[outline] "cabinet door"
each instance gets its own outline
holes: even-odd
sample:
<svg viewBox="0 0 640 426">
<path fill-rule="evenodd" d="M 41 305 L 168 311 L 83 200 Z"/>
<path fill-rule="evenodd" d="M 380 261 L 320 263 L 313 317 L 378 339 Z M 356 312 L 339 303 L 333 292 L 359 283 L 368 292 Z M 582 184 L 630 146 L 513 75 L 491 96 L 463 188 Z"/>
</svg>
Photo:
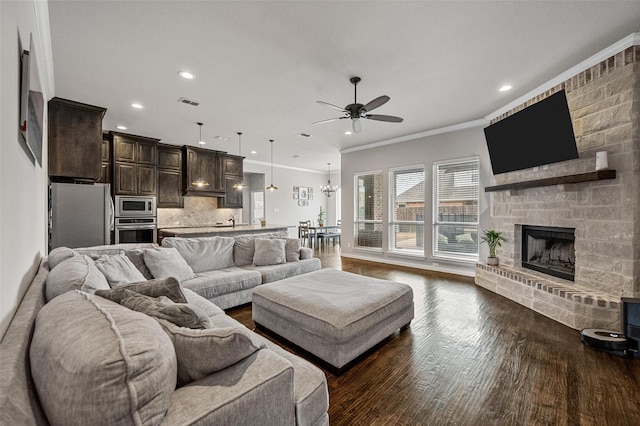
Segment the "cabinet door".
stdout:
<svg viewBox="0 0 640 426">
<path fill-rule="evenodd" d="M 167 169 L 173 169 L 180 170 L 182 167 L 182 149 L 178 147 L 174 147 L 158 146 L 158 160 L 157 164 L 158 168 Z"/>
<path fill-rule="evenodd" d="M 122 137 L 116 134 L 113 139 L 113 146 L 114 152 L 113 161 L 118 162 L 136 162 L 136 142 Z"/>
<path fill-rule="evenodd" d="M 101 165 L 102 119 L 105 109 L 59 98 L 52 98 L 48 104 L 48 173 L 53 177 L 75 178 L 82 181 L 95 181 L 100 178 Z"/>
<path fill-rule="evenodd" d="M 224 155 L 223 160 L 223 164 L 224 174 L 242 175 L 243 171 L 243 157 Z"/>
<path fill-rule="evenodd" d="M 233 208 L 242 208 L 242 204 L 243 190 L 240 190 L 233 187 L 236 184 L 241 182 L 242 178 L 238 176 L 231 175 L 227 175 L 225 178 L 226 195 L 224 199 L 221 200 L 222 207 Z"/>
<path fill-rule="evenodd" d="M 157 143 L 137 141 L 136 163 L 141 164 L 156 165 L 157 159 Z"/>
<path fill-rule="evenodd" d="M 137 195 L 137 173 L 136 164 L 115 162 L 114 164 L 113 183 L 115 195 Z"/>
<path fill-rule="evenodd" d="M 103 134 L 102 145 L 101 161 L 104 163 L 109 163 L 111 160 L 111 155 L 110 142 L 109 135 L 107 134 Z"/>
<path fill-rule="evenodd" d="M 97 183 L 111 183 L 111 165 L 112 164 L 103 162 L 102 164 L 101 171 L 101 175 Z"/>
<path fill-rule="evenodd" d="M 157 207 L 162 208 L 183 208 L 183 198 L 181 194 L 182 174 L 180 170 L 162 169 L 158 168 L 158 188 Z"/>
<path fill-rule="evenodd" d="M 157 185 L 156 181 L 157 177 L 157 170 L 155 166 L 150 166 L 138 164 L 136 167 L 137 175 L 137 191 L 136 195 L 142 195 L 157 196 Z"/>
</svg>

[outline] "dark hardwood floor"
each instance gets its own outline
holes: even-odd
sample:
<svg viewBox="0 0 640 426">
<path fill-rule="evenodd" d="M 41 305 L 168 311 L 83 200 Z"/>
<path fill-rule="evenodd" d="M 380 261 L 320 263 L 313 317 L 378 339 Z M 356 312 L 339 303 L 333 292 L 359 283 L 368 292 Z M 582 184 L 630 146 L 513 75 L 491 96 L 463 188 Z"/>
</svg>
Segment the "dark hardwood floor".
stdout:
<svg viewBox="0 0 640 426">
<path fill-rule="evenodd" d="M 329 412 L 331 425 L 636 425 L 640 425 L 640 359 L 630 360 L 592 349 L 582 343 L 578 332 L 473 284 L 474 279 L 343 258 L 331 247 L 319 254 L 324 266 L 374 277 L 410 284 L 414 291 L 415 317 L 408 329 L 393 336 L 384 345 L 338 378 L 325 370 L 329 386 L 330 402 Z M 250 305 L 227 312 L 253 330 Z"/>
</svg>

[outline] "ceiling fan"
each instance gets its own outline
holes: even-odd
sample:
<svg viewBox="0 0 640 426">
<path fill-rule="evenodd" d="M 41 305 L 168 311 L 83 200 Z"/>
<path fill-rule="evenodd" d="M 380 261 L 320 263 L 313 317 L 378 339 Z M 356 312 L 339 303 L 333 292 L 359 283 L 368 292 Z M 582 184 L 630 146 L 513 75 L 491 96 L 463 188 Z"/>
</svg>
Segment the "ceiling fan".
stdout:
<svg viewBox="0 0 640 426">
<path fill-rule="evenodd" d="M 403 118 L 395 116 L 374 114 L 367 113 L 383 105 L 391 99 L 385 95 L 376 98 L 364 105 L 357 102 L 357 84 L 361 81 L 361 77 L 351 77 L 350 81 L 354 86 L 354 102 L 342 108 L 332 104 L 322 101 L 317 102 L 344 113 L 344 116 L 320 121 L 311 124 L 320 124 L 343 119 L 351 119 L 353 131 L 358 134 L 362 128 L 360 118 L 382 121 L 399 123 L 403 121 Z"/>
</svg>

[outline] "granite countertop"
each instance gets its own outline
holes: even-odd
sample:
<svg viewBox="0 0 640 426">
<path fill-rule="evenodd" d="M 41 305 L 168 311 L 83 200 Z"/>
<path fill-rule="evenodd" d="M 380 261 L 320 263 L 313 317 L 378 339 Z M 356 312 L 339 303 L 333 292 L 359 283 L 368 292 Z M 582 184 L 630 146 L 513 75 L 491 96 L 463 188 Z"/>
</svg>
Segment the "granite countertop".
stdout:
<svg viewBox="0 0 640 426">
<path fill-rule="evenodd" d="M 236 225 L 235 227 L 223 225 L 208 225 L 197 227 L 182 227 L 158 228 L 158 232 L 165 236 L 186 236 L 206 234 L 244 233 L 252 233 L 279 230 L 294 227 L 296 227 L 291 225 L 280 225 L 268 224 L 264 226 L 258 225 Z"/>
</svg>

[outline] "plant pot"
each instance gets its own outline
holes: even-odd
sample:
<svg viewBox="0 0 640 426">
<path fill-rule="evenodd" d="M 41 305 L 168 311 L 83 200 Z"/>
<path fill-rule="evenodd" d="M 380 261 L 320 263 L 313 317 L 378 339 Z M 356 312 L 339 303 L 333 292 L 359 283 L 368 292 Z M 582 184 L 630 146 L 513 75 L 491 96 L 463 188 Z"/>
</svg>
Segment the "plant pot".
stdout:
<svg viewBox="0 0 640 426">
<path fill-rule="evenodd" d="M 487 257 L 487 265 L 492 266 L 497 266 L 499 265 L 499 261 L 497 257 Z"/>
</svg>

